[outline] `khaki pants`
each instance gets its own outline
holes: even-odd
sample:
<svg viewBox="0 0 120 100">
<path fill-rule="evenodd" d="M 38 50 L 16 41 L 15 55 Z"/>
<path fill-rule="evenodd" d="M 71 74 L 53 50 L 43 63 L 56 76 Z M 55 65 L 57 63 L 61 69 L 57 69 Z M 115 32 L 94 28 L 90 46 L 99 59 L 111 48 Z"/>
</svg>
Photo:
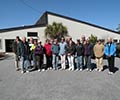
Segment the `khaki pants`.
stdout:
<svg viewBox="0 0 120 100">
<path fill-rule="evenodd" d="M 97 69 L 102 70 L 103 70 L 103 57 L 99 58 L 96 58 L 96 61 Z"/>
</svg>

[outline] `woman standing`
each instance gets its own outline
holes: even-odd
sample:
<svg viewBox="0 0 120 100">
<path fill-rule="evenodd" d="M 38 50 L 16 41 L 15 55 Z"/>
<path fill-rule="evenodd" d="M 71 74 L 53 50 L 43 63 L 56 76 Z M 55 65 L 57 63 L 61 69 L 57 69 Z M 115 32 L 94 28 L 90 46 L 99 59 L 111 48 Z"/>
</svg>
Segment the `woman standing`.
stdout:
<svg viewBox="0 0 120 100">
<path fill-rule="evenodd" d="M 38 41 L 38 43 L 34 51 L 36 60 L 38 65 L 37 66 L 38 72 L 40 72 L 42 68 L 41 67 L 41 66 L 43 62 L 42 63 L 43 57 L 43 46 L 41 45 L 41 41 Z"/>
<path fill-rule="evenodd" d="M 72 70 L 73 72 L 74 68 L 74 60 L 75 50 L 75 46 L 72 41 L 71 39 L 66 46 L 65 49 L 66 49 L 66 53 L 69 65 L 69 70 Z"/>
</svg>

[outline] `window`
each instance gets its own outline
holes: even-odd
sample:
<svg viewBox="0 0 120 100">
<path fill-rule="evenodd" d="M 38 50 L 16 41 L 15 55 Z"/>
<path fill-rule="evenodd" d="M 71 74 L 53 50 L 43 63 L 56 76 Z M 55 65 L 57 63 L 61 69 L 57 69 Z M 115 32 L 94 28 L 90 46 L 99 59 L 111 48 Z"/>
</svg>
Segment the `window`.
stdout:
<svg viewBox="0 0 120 100">
<path fill-rule="evenodd" d="M 0 49 L 2 49 L 2 40 L 0 38 Z"/>
<path fill-rule="evenodd" d="M 30 37 L 38 37 L 38 33 L 36 32 L 27 32 L 27 36 Z"/>
</svg>

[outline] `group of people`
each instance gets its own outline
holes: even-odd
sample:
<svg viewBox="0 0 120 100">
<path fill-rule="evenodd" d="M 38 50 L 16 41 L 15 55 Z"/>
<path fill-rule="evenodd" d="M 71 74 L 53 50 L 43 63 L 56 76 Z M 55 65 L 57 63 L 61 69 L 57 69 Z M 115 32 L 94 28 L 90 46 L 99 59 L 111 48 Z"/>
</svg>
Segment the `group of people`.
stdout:
<svg viewBox="0 0 120 100">
<path fill-rule="evenodd" d="M 86 68 L 86 70 L 91 72 L 93 69 L 91 65 L 91 58 L 94 54 L 96 61 L 96 69 L 94 70 L 101 72 L 99 71 L 103 71 L 103 62 L 104 54 L 108 60 L 108 62 L 109 74 L 113 74 L 114 70 L 114 65 L 116 53 L 116 49 L 115 45 L 110 37 L 108 38 L 107 43 L 103 44 L 100 39 L 99 39 L 95 45 L 94 45 L 87 39 L 85 39 L 85 36 L 82 36 L 81 41 L 79 38 L 76 42 L 76 43 L 73 41 L 71 37 L 70 37 L 66 39 L 63 37 L 62 37 L 60 42 L 59 43 L 57 39 L 50 39 L 52 40 L 46 39 L 44 46 L 43 44 L 42 46 L 42 42 L 38 40 L 35 40 L 31 37 L 28 43 L 26 40 L 26 37 L 22 37 L 22 39 L 19 38 L 19 36 L 17 36 L 13 44 L 13 50 L 15 54 L 15 63 L 16 69 L 17 71 L 21 70 L 21 73 L 29 72 L 31 68 L 37 69 L 39 71 L 51 69 L 56 70 L 60 69 L 65 70 L 65 69 L 72 70 L 81 71 Z M 43 70 L 42 65 L 43 65 L 46 60 L 46 66 Z M 61 67 L 59 67 L 59 60 L 61 63 L 60 62 Z M 68 69 L 66 66 L 68 63 Z"/>
</svg>

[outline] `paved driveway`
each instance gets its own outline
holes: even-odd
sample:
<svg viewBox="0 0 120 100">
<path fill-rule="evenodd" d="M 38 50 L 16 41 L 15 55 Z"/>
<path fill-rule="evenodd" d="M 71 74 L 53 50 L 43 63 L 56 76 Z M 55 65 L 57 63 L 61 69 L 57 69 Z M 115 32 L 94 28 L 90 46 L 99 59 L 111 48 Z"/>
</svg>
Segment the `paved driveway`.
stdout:
<svg viewBox="0 0 120 100">
<path fill-rule="evenodd" d="M 16 72 L 14 66 L 14 60 L 12 56 L 4 60 L 1 60 L 0 63 L 0 100 L 120 100 L 120 73 L 119 69 L 114 75 L 109 75 L 107 74 L 108 70 L 107 68 L 104 72 L 95 72 L 97 71 L 90 72 L 86 72 L 85 70 L 81 72 L 71 71 L 52 71 L 52 70 L 44 72 L 38 72 L 36 71 L 24 74 L 19 73 L 21 72 Z M 119 68 L 120 66 L 120 59 L 117 58 L 116 61 L 116 67 Z M 104 61 L 105 66 L 106 65 L 106 61 Z"/>
</svg>

